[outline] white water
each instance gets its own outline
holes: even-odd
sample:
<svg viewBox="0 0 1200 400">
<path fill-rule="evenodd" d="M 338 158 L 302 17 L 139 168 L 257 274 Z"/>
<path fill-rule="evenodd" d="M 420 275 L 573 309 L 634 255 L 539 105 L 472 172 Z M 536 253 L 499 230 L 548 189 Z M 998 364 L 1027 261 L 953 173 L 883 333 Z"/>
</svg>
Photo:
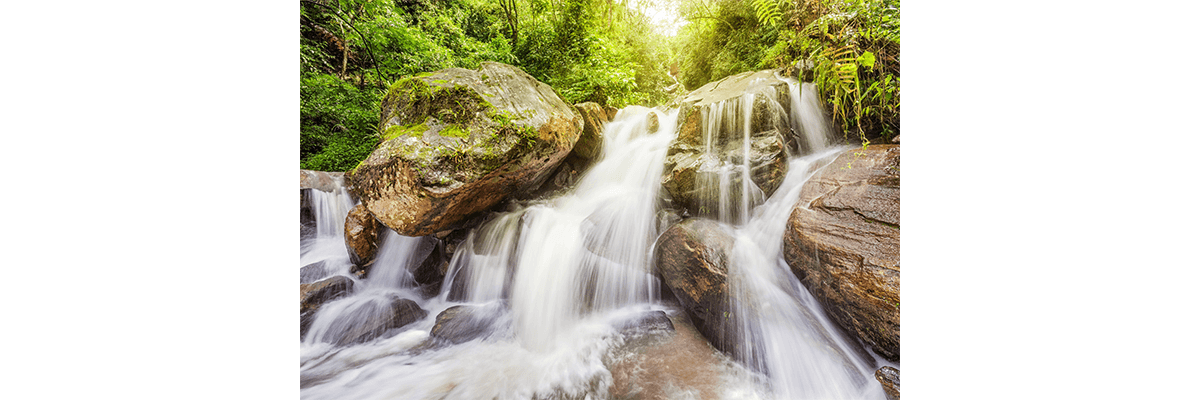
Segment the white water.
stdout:
<svg viewBox="0 0 1200 400">
<path fill-rule="evenodd" d="M 417 240 L 387 232 L 368 280 L 357 282 L 353 295 L 324 305 L 300 348 L 302 399 L 463 399 L 608 398 L 615 379 L 606 362 L 634 357 L 618 327 L 648 309 L 680 313 L 659 302 L 658 283 L 652 276 L 651 247 L 661 230 L 658 195 L 664 157 L 676 129 L 676 113 L 629 106 L 604 127 L 605 143 L 600 160 L 582 176 L 577 186 L 566 195 L 499 214 L 470 234 L 453 256 L 441 294 L 423 301 L 412 287 L 410 254 Z M 715 185 L 721 194 L 719 219 L 735 225 L 735 244 L 729 263 L 731 301 L 742 327 L 745 367 L 714 353 L 716 377 L 704 384 L 715 386 L 715 397 L 727 399 L 883 399 L 883 392 L 872 373 L 883 362 L 863 356 L 857 344 L 842 338 L 813 299 L 791 273 L 780 254 L 783 229 L 801 187 L 818 166 L 829 163 L 843 148 L 829 148 L 827 128 L 815 102 L 805 103 L 812 96 L 811 87 L 789 83 L 792 95 L 791 124 L 801 135 L 795 157 L 781 186 L 767 199 L 750 180 L 748 165 L 726 162 L 727 173 L 699 185 Z M 414 299 L 429 316 L 375 341 L 343 347 L 331 346 L 330 340 L 395 297 Z M 498 313 L 488 335 L 461 344 L 429 348 L 426 344 L 437 313 L 459 304 L 485 306 Z M 710 108 L 709 126 L 727 123 L 739 125 L 742 139 L 749 144 L 751 107 L 732 104 Z M 665 393 L 672 399 L 702 398 L 700 388 L 671 386 Z M 654 135 L 646 134 L 646 114 L 657 112 L 661 129 Z M 666 367 L 692 374 L 709 366 L 682 362 Z M 754 97 L 748 95 L 729 103 L 747 102 Z M 730 201 L 730 192 L 739 193 L 740 201 Z M 740 160 L 750 160 L 747 145 Z"/>
<path fill-rule="evenodd" d="M 332 192 L 326 192 L 314 189 L 309 191 L 309 200 L 312 206 L 315 225 L 315 234 L 311 237 L 302 239 L 300 243 L 300 267 L 324 261 L 323 271 L 312 279 L 338 274 L 348 275 L 351 262 L 345 248 L 344 229 L 344 221 L 349 211 L 355 204 L 341 183 L 342 178 L 338 176 L 335 180 L 335 185 L 338 189 Z"/>
</svg>

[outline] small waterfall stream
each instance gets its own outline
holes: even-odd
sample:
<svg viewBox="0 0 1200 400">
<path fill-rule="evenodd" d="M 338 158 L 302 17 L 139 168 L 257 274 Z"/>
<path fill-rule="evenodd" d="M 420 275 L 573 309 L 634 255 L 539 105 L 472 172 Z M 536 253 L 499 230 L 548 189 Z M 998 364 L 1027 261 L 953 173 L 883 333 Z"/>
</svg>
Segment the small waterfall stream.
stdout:
<svg viewBox="0 0 1200 400">
<path fill-rule="evenodd" d="M 621 332 L 625 322 L 649 311 L 663 311 L 678 318 L 683 312 L 662 299 L 651 258 L 656 237 L 667 227 L 659 196 L 664 161 L 677 129 L 678 110 L 663 111 L 633 106 L 621 110 L 605 127 L 602 155 L 570 192 L 548 200 L 514 206 L 509 212 L 496 214 L 469 234 L 452 256 L 440 294 L 423 300 L 410 273 L 421 238 L 404 237 L 386 229 L 370 276 L 355 283 L 353 294 L 322 306 L 301 344 L 301 398 L 309 399 L 452 399 L 609 398 L 616 378 L 609 365 L 637 353 L 628 345 L 639 340 Z M 787 79 L 791 107 L 769 102 L 787 116 L 797 138 L 789 153 L 787 175 L 769 198 L 751 179 L 752 92 L 710 107 L 703 118 L 706 148 L 722 173 L 697 176 L 697 190 L 713 193 L 715 218 L 731 227 L 736 243 L 729 256 L 730 309 L 736 312 L 743 353 L 731 358 L 714 353 L 719 378 L 703 383 L 717 389 L 668 388 L 665 398 L 883 399 L 883 392 L 872 373 L 884 363 L 843 337 L 792 273 L 781 256 L 782 232 L 804 182 L 847 147 L 830 147 L 830 132 L 810 85 Z M 458 305 L 479 307 L 492 315 L 487 335 L 449 346 L 428 346 L 437 314 Z M 338 339 L 400 298 L 413 301 L 429 315 L 380 339 L 354 344 L 337 343 Z M 335 240 L 345 258 L 340 226 L 350 205 L 347 198 L 322 218 L 337 219 L 337 230 L 301 246 L 302 263 L 336 259 L 338 272 L 347 270 L 349 261 L 325 253 Z M 742 144 L 740 158 L 719 159 L 715 131 L 738 131 Z M 703 365 L 679 364 L 667 366 L 697 377 Z M 655 114 L 661 129 L 649 133 L 647 115 Z"/>
<path fill-rule="evenodd" d="M 312 266 L 307 270 L 302 270 L 301 281 L 310 281 L 336 274 L 348 274 L 351 262 L 345 248 L 344 229 L 344 221 L 350 209 L 356 204 L 344 187 L 339 176 L 333 185 L 338 188 L 329 192 L 313 189 L 303 191 L 305 198 L 312 212 L 311 228 L 308 236 L 302 236 L 300 243 L 300 267 Z"/>
</svg>

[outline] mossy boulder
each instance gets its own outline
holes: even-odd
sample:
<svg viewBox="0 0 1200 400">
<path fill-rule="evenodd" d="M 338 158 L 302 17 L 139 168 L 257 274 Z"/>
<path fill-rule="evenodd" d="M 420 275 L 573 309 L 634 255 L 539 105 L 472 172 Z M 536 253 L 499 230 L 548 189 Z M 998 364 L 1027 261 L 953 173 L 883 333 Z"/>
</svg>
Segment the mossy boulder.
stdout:
<svg viewBox="0 0 1200 400">
<path fill-rule="evenodd" d="M 353 190 L 381 223 L 405 236 L 423 236 L 454 227 L 470 215 L 486 210 L 512 195 L 537 188 L 572 150 L 583 129 L 583 118 L 550 87 L 511 65 L 484 62 L 479 70 L 454 68 L 404 78 L 393 84 L 382 102 L 378 133 L 382 141 L 374 152 L 350 173 Z"/>
</svg>

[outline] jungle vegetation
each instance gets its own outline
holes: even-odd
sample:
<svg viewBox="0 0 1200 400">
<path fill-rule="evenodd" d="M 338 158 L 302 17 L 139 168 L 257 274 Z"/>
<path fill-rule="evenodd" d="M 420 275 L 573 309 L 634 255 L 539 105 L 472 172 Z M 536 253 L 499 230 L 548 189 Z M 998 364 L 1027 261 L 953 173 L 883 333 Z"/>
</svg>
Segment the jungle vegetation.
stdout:
<svg viewBox="0 0 1200 400">
<path fill-rule="evenodd" d="M 780 68 L 784 73 L 816 82 L 829 111 L 849 143 L 887 140 L 899 133 L 899 0 L 675 0 L 653 2 L 657 9 L 675 12 L 683 26 L 673 35 L 655 24 L 649 0 L 300 0 L 301 169 L 346 171 L 370 154 L 379 140 L 376 132 L 380 102 L 388 84 L 404 76 L 454 67 L 477 68 L 483 60 L 513 64 L 555 89 L 570 103 L 590 101 L 619 108 L 629 105 L 657 106 L 711 81 L 744 71 Z"/>
</svg>

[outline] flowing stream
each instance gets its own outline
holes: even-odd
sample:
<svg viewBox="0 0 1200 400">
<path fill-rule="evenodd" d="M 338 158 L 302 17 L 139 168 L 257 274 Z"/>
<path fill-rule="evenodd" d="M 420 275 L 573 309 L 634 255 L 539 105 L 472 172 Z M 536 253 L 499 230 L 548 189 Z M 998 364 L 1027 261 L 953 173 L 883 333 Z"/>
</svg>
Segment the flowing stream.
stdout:
<svg viewBox="0 0 1200 400">
<path fill-rule="evenodd" d="M 517 205 L 473 230 L 452 257 L 440 294 L 425 299 L 411 277 L 424 239 L 403 237 L 385 228 L 376 262 L 365 280 L 351 276 L 340 229 L 351 200 L 326 193 L 336 207 L 318 213 L 318 226 L 336 225 L 336 232 L 322 231 L 301 245 L 301 266 L 325 260 L 325 275 L 347 275 L 356 282 L 351 294 L 320 308 L 300 346 L 301 397 L 307 399 L 600 399 L 623 393 L 619 398 L 732 399 L 884 399 L 884 393 L 872 375 L 881 365 L 891 365 L 843 337 L 792 273 L 781 256 L 782 234 L 803 182 L 848 147 L 833 147 L 811 85 L 788 81 L 791 109 L 780 108 L 797 134 L 784 180 L 768 199 L 750 180 L 750 117 L 750 94 L 710 108 L 705 117 L 707 133 L 723 124 L 740 127 L 746 150 L 739 160 L 724 160 L 717 179 L 697 183 L 699 190 L 720 190 L 717 218 L 732 231 L 736 242 L 729 256 L 730 303 L 737 317 L 743 353 L 730 358 L 708 347 L 684 322 L 687 316 L 660 289 L 653 272 L 653 246 L 658 235 L 676 220 L 664 208 L 659 194 L 664 160 L 675 134 L 678 112 L 628 106 L 604 127 L 605 144 L 599 159 L 569 192 L 551 199 Z M 417 321 L 369 341 L 348 344 L 338 342 L 397 301 L 411 301 L 429 313 Z M 483 333 L 460 343 L 448 344 L 431 336 L 438 313 L 462 304 L 486 315 Z M 660 310 L 678 326 L 674 339 L 630 329 L 630 322 Z M 655 133 L 648 132 L 647 115 L 655 113 L 661 128 Z"/>
</svg>

